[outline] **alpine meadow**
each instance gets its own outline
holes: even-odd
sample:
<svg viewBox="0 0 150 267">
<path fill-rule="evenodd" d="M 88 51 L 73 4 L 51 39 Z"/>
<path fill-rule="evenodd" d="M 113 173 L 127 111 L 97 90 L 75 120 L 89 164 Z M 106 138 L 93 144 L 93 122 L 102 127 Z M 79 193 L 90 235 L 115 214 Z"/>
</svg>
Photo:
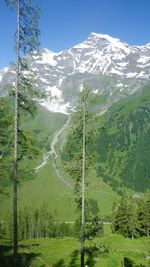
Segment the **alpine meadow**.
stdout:
<svg viewBox="0 0 150 267">
<path fill-rule="evenodd" d="M 136 267 L 150 267 L 150 107 L 150 43 L 143 45 L 131 45 L 107 34 L 91 32 L 84 41 L 55 53 L 44 46 L 44 29 L 49 31 L 48 41 L 52 43 L 52 38 L 58 34 L 56 27 L 62 24 L 62 31 L 59 27 L 60 38 L 65 35 L 70 41 L 76 33 L 72 25 L 75 17 L 79 19 L 79 15 L 83 7 L 81 2 L 76 4 L 81 10 L 76 10 L 75 1 L 64 1 L 62 10 L 62 3 L 57 0 L 57 17 L 54 1 L 20 0 L 4 0 L 1 7 L 5 10 L 5 15 L 8 19 L 9 30 L 13 35 L 12 42 L 13 54 L 7 67 L 0 66 L 0 267 Z M 90 6 L 94 8 L 94 3 L 104 8 L 106 4 L 99 1 L 93 0 L 93 4 L 84 1 L 84 8 L 83 19 L 88 15 Z M 85 26 L 91 28 L 100 16 L 95 10 L 95 18 L 90 9 L 91 19 L 82 24 L 78 32 Z M 63 27 L 63 23 L 72 29 L 70 36 Z M 113 10 L 112 4 L 108 4 L 108 10 Z M 9 55 L 6 51 L 2 58 Z M 64 17 L 70 18 L 70 24 Z M 74 9 L 74 14 L 69 12 Z"/>
</svg>

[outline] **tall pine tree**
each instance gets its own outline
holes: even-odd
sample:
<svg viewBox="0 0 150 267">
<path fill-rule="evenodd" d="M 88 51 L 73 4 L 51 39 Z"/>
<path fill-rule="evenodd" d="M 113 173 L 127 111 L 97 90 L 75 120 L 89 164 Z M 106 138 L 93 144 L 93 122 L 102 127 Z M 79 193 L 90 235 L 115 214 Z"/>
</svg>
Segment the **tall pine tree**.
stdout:
<svg viewBox="0 0 150 267">
<path fill-rule="evenodd" d="M 63 151 L 63 156 L 65 167 L 68 172 L 75 183 L 75 201 L 76 201 L 79 220 L 80 233 L 81 249 L 81 267 L 85 267 L 85 253 L 90 250 L 85 249 L 85 239 L 89 239 L 96 235 L 102 226 L 99 221 L 95 214 L 90 215 L 89 209 L 87 191 L 88 193 L 88 184 L 87 177 L 90 172 L 90 169 L 93 168 L 95 162 L 96 156 L 94 148 L 95 140 L 98 132 L 97 125 L 97 117 L 93 108 L 94 96 L 91 90 L 84 89 L 80 94 L 79 102 L 73 114 L 71 119 L 71 123 L 65 145 Z"/>
<path fill-rule="evenodd" d="M 29 99 L 28 94 L 31 90 L 31 84 L 28 77 L 24 76 L 24 70 L 27 69 L 27 65 L 25 59 L 22 59 L 23 55 L 32 51 L 37 48 L 38 44 L 38 39 L 39 31 L 38 26 L 39 10 L 32 0 L 5 0 L 8 6 L 15 8 L 16 12 L 17 22 L 16 41 L 15 45 L 16 49 L 16 74 L 15 93 L 14 91 L 15 97 L 15 103 L 14 126 L 14 161 L 13 184 L 13 250 L 14 266 L 17 266 L 17 252 L 18 242 L 17 207 L 17 195 L 18 173 L 18 150 L 19 136 L 20 128 L 19 130 L 20 122 L 20 106 L 31 113 L 32 113 L 34 106 L 31 105 L 32 99 Z"/>
</svg>

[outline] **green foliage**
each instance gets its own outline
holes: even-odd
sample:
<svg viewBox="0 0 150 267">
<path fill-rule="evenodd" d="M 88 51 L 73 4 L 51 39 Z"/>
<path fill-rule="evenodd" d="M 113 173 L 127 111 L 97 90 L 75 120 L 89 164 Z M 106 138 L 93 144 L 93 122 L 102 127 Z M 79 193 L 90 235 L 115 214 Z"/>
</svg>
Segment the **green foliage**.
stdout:
<svg viewBox="0 0 150 267">
<path fill-rule="evenodd" d="M 70 126 L 66 138 L 65 144 L 64 144 L 61 157 L 63 161 L 65 170 L 68 172 L 71 177 L 75 182 L 75 188 L 76 200 L 80 208 L 81 194 L 81 189 L 82 167 L 82 162 L 83 128 L 83 104 L 85 100 L 85 118 L 86 132 L 85 141 L 86 145 L 85 160 L 86 161 L 85 166 L 85 173 L 86 178 L 89 172 L 91 167 L 93 167 L 96 158 L 96 154 L 93 148 L 98 130 L 96 126 L 97 124 L 97 117 L 94 113 L 93 108 L 93 96 L 91 90 L 83 90 L 81 93 L 79 102 L 74 113 L 73 112 L 70 122 Z M 86 180 L 86 186 L 87 184 L 87 179 Z"/>
<path fill-rule="evenodd" d="M 119 204 L 115 205 L 114 204 L 113 217 L 112 228 L 114 232 L 120 233 L 126 237 L 134 239 L 135 238 L 141 236 L 148 236 L 149 238 L 150 232 L 150 207 L 149 209 L 150 197 L 147 201 L 142 198 L 131 196 L 123 195 L 121 199 Z"/>
<path fill-rule="evenodd" d="M 1 153 L 0 162 L 0 182 L 1 192 L 4 192 L 4 187 L 8 186 L 10 185 L 12 180 L 13 166 L 13 146 L 14 132 L 13 134 L 14 121 L 12 113 L 13 109 L 13 100 L 10 98 L 0 98 L 0 127 L 1 131 L 0 140 L 0 149 Z M 18 149 L 19 171 L 19 180 L 21 181 L 23 178 L 26 172 L 30 173 L 31 169 L 32 168 L 25 168 L 27 159 L 34 159 L 40 155 L 40 151 L 39 146 L 35 138 L 35 135 L 28 130 L 24 130 L 23 127 L 24 122 L 25 121 L 21 120 L 19 129 L 18 134 Z"/>
<path fill-rule="evenodd" d="M 149 166 L 150 146 L 150 122 L 149 124 L 150 116 L 150 85 L 147 85 L 141 90 L 129 97 L 127 97 L 112 105 L 112 106 L 104 115 L 100 116 L 99 121 L 100 128 L 99 135 L 97 139 L 97 145 L 99 157 L 98 162 L 99 162 L 98 173 L 104 180 L 112 185 L 115 190 L 120 187 L 127 187 L 137 191 L 144 191 L 148 188 L 150 188 L 150 170 Z"/>
<path fill-rule="evenodd" d="M 94 199 L 90 199 L 92 198 L 88 199 L 88 204 L 89 212 L 94 215 L 98 214 L 100 212 L 98 204 L 96 200 Z"/>
<path fill-rule="evenodd" d="M 56 216 L 52 216 L 46 204 L 42 204 L 39 208 L 34 209 L 30 207 L 26 207 L 26 206 L 22 209 L 18 211 L 18 236 L 20 240 L 26 240 L 35 239 L 43 237 L 51 237 L 55 238 L 59 237 L 70 236 L 74 235 L 74 227 L 68 223 L 59 222 Z M 9 237 L 11 237 L 12 229 L 12 216 L 8 215 L 9 216 L 5 217 L 5 221 L 2 221 L 0 225 L 1 233 L 1 235 Z"/>
<path fill-rule="evenodd" d="M 21 57 L 26 53 L 32 51 L 38 47 L 38 37 L 39 33 L 38 26 L 39 8 L 30 1 L 27 3 L 26 1 L 6 0 L 5 2 L 9 7 L 14 8 L 19 12 L 17 29 L 16 48 L 18 65 L 14 65 L 14 71 L 16 71 L 17 81 L 14 87 L 8 83 L 5 87 L 5 89 L 9 94 L 10 99 L 7 107 L 5 111 L 8 117 L 10 113 L 15 114 L 12 117 L 12 122 L 9 123 L 8 129 L 11 128 L 12 132 L 8 134 L 8 130 L 3 134 L 7 137 L 6 143 L 7 145 L 9 141 L 9 148 L 7 148 L 6 156 L 6 160 L 4 163 L 4 157 L 2 160 L 5 165 L 6 174 L 3 170 L 3 178 L 0 182 L 4 185 L 9 185 L 10 183 L 6 177 L 12 177 L 13 169 L 13 162 L 14 158 L 13 154 L 14 147 L 13 142 L 14 138 L 16 144 L 15 133 L 13 133 L 14 128 L 13 124 L 17 125 L 16 136 L 17 134 L 17 150 L 15 154 L 17 154 L 17 160 L 19 168 L 18 174 L 18 182 L 24 175 L 25 169 L 29 169 L 22 163 L 20 168 L 20 162 L 22 162 L 28 159 L 34 158 L 38 156 L 40 152 L 35 140 L 29 130 L 23 129 L 24 117 L 29 116 L 34 116 L 36 112 L 36 99 L 42 97 L 33 86 L 34 77 L 31 72 L 29 76 L 29 72 L 26 59 Z M 14 110 L 18 110 L 16 115 Z M 9 158 L 11 158 L 11 163 L 9 162 Z M 28 71 L 28 75 L 24 74 Z M 3 180 L 6 182 L 4 184 Z M 1 130 L 1 124 L 0 127 Z"/>
<path fill-rule="evenodd" d="M 94 237 L 103 235 L 103 223 L 104 222 L 100 221 L 100 216 L 96 215 L 98 216 L 94 215 L 96 216 L 91 216 L 88 222 L 85 223 L 85 239 L 92 240 Z"/>
<path fill-rule="evenodd" d="M 20 18 L 21 18 L 19 22 L 20 26 L 20 46 L 19 48 L 24 54 L 36 50 L 39 45 L 38 37 L 40 33 L 38 25 L 40 10 L 37 5 L 36 1 L 31 0 L 27 2 L 22 0 L 23 1 L 19 1 L 20 11 Z M 17 0 L 5 0 L 6 4 L 8 7 L 17 9 Z"/>
<path fill-rule="evenodd" d="M 6 186 L 6 185 L 10 184 L 10 177 L 12 173 L 12 172 L 8 170 L 12 170 L 13 166 L 12 160 L 13 144 L 12 146 L 13 138 L 13 120 L 12 111 L 10 107 L 10 103 L 9 103 L 8 99 L 2 98 L 0 98 L 0 144 L 0 189 L 1 187 L 0 191 L 3 192 L 2 187 Z"/>
<path fill-rule="evenodd" d="M 144 226 L 144 231 L 145 233 L 149 238 L 150 234 L 150 194 L 149 197 L 145 204 L 145 208 L 143 214 L 144 212 L 143 216 Z"/>
</svg>

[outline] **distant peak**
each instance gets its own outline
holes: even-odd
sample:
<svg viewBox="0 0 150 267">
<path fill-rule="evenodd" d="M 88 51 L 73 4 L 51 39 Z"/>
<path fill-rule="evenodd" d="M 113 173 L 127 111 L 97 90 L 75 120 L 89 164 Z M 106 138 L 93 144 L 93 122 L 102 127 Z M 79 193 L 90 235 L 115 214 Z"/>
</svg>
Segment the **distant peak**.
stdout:
<svg viewBox="0 0 150 267">
<path fill-rule="evenodd" d="M 111 35 L 97 33 L 93 32 L 89 35 L 88 40 L 96 40 L 96 43 L 103 42 L 107 44 L 105 45 L 109 45 L 115 49 L 119 49 L 124 50 L 125 53 L 128 54 L 130 53 L 130 47 L 127 43 L 123 42 L 120 41 L 120 39 L 109 36 Z"/>
<path fill-rule="evenodd" d="M 91 32 L 89 36 L 90 37 L 95 37 L 101 39 L 105 39 L 109 41 L 110 42 L 115 42 L 113 41 L 117 42 L 115 41 L 120 42 L 120 39 L 116 38 L 113 37 L 107 34 L 103 34 L 92 32 Z"/>
<path fill-rule="evenodd" d="M 50 50 L 46 48 L 42 48 L 42 51 L 45 52 L 50 52 Z"/>
<path fill-rule="evenodd" d="M 46 53 L 57 54 L 51 50 L 47 49 L 48 48 L 44 48 L 41 50 L 45 53 Z"/>
</svg>

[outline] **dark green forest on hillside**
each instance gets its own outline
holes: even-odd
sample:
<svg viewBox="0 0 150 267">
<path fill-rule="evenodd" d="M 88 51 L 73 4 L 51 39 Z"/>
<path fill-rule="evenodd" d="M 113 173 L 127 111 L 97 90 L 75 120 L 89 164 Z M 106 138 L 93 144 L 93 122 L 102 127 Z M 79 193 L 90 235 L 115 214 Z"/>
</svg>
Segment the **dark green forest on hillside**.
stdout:
<svg viewBox="0 0 150 267">
<path fill-rule="evenodd" d="M 149 166 L 150 148 L 150 85 L 148 84 L 139 91 L 130 96 L 123 99 L 117 102 L 110 107 L 107 112 L 99 116 L 97 126 L 96 126 L 99 133 L 96 139 L 93 147 L 93 151 L 97 151 L 97 173 L 104 181 L 112 186 L 114 190 L 119 191 L 119 188 L 126 187 L 136 191 L 143 192 L 150 188 L 150 170 Z M 67 143 L 61 158 L 67 161 L 66 151 L 68 145 Z M 70 149 L 75 149 L 77 140 L 74 139 Z"/>
<path fill-rule="evenodd" d="M 150 170 L 149 166 L 150 150 L 150 85 L 145 85 L 142 89 L 131 96 L 121 100 L 113 105 L 104 115 L 100 116 L 99 123 L 100 130 L 99 131 L 99 135 L 97 139 L 97 144 L 99 155 L 98 163 L 99 165 L 97 169 L 100 176 L 103 177 L 104 181 L 112 185 L 115 191 L 119 187 L 125 186 L 134 190 L 143 192 L 150 188 Z"/>
</svg>

